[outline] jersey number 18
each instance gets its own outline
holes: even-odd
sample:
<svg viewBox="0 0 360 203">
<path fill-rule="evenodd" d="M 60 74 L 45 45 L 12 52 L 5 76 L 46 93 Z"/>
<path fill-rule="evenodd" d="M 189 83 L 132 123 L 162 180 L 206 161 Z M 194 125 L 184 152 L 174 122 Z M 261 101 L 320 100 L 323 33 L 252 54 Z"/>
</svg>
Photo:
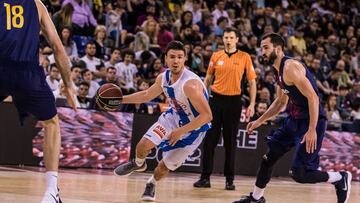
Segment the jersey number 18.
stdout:
<svg viewBox="0 0 360 203">
<path fill-rule="evenodd" d="M 23 7 L 21 5 L 17 5 L 11 6 L 10 4 L 6 3 L 4 3 L 4 7 L 6 8 L 7 30 L 11 30 L 13 28 L 22 28 L 24 24 L 24 19 L 23 15 L 24 11 Z"/>
</svg>

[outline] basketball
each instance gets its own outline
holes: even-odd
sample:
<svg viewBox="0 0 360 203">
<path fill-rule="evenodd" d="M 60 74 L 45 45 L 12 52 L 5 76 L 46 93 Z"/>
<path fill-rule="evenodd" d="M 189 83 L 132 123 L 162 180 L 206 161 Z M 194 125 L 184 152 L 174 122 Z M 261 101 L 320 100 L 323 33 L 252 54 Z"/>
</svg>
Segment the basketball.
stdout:
<svg viewBox="0 0 360 203">
<path fill-rule="evenodd" d="M 107 83 L 103 85 L 98 89 L 98 90 L 95 97 L 96 103 L 99 107 L 100 108 L 107 111 L 113 111 L 117 110 L 121 103 L 123 94 L 122 93 L 121 88 L 116 85 L 111 83 Z"/>
</svg>

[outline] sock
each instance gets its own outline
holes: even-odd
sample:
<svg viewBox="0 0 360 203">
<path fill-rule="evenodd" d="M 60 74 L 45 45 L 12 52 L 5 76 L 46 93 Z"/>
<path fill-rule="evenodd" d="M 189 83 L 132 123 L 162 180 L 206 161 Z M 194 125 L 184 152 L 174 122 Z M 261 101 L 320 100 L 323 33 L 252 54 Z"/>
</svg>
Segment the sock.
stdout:
<svg viewBox="0 0 360 203">
<path fill-rule="evenodd" d="M 254 186 L 254 188 L 252 196 L 254 199 L 259 200 L 262 196 L 263 198 L 265 188 L 263 189 L 260 188 L 256 186 Z"/>
<path fill-rule="evenodd" d="M 327 182 L 332 183 L 336 182 L 342 179 L 342 175 L 338 172 L 327 172 L 329 176 L 329 180 L 328 178 Z"/>
<path fill-rule="evenodd" d="M 57 182 L 58 172 L 56 171 L 48 171 L 46 172 L 47 182 L 47 190 L 51 192 L 49 193 L 56 194 L 58 191 L 57 186 Z"/>
<path fill-rule="evenodd" d="M 153 183 L 155 186 L 157 182 L 155 179 L 153 174 L 148 180 L 147 183 Z"/>
<path fill-rule="evenodd" d="M 138 166 L 142 166 L 144 163 L 145 159 L 141 159 L 137 157 L 135 158 L 135 162 Z"/>
</svg>

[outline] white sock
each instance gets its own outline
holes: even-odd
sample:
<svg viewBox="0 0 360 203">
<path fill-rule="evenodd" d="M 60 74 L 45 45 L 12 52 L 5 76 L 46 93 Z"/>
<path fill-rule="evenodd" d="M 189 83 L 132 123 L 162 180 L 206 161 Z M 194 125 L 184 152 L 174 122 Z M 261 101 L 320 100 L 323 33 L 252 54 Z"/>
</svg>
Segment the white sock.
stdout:
<svg viewBox="0 0 360 203">
<path fill-rule="evenodd" d="M 138 166 L 142 166 L 145 160 L 146 159 L 141 159 L 137 157 L 136 156 L 135 161 Z"/>
<path fill-rule="evenodd" d="M 329 176 L 329 178 L 327 182 L 332 183 L 336 182 L 342 179 L 342 175 L 338 172 L 327 172 Z"/>
<path fill-rule="evenodd" d="M 56 171 L 48 171 L 46 172 L 47 182 L 47 190 L 54 194 L 56 194 L 58 189 L 57 188 L 57 184 L 58 172 Z"/>
<path fill-rule="evenodd" d="M 266 188 L 262 189 L 256 186 L 254 186 L 254 188 L 252 196 L 254 199 L 258 200 L 262 197 L 263 197 L 265 189 Z"/>
<path fill-rule="evenodd" d="M 155 179 L 153 175 L 152 174 L 151 178 L 148 179 L 147 183 L 153 183 L 155 186 L 157 182 Z"/>
</svg>

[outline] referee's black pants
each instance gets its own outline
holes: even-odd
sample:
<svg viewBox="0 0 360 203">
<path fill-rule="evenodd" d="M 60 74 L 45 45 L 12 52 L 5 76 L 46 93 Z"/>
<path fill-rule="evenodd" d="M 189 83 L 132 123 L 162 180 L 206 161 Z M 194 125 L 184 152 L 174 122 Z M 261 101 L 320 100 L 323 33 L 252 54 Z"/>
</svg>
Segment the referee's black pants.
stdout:
<svg viewBox="0 0 360 203">
<path fill-rule="evenodd" d="M 236 141 L 241 112 L 242 105 L 241 102 L 241 95 L 229 96 L 222 95 L 212 92 L 213 97 L 211 98 L 209 102 L 213 117 L 211 129 L 208 130 L 206 136 L 204 140 L 203 149 L 203 157 L 202 155 L 203 168 L 201 176 L 201 179 L 209 179 L 211 174 L 212 174 L 214 163 L 214 154 L 215 148 L 218 144 L 221 132 L 221 129 L 223 129 L 223 136 L 225 151 L 224 175 L 227 181 L 234 181 L 234 172 Z M 215 163 L 216 165 L 221 163 Z"/>
</svg>

